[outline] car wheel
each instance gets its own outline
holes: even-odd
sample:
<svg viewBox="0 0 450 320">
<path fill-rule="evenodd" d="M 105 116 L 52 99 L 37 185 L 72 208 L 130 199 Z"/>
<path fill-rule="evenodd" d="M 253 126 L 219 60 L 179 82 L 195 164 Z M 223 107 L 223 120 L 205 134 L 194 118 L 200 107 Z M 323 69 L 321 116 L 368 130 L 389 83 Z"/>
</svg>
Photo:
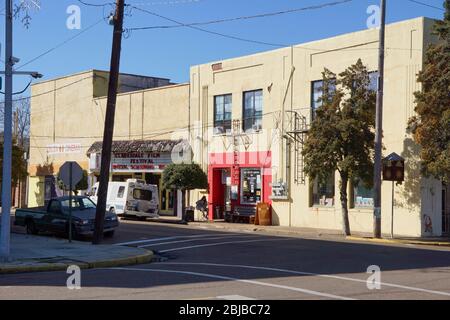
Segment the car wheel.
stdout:
<svg viewBox="0 0 450 320">
<path fill-rule="evenodd" d="M 33 235 L 37 235 L 39 231 L 36 226 L 33 220 L 28 220 L 26 223 L 26 233 L 29 234 Z"/>
<path fill-rule="evenodd" d="M 113 229 L 112 231 L 108 231 L 104 233 L 104 236 L 108 238 L 110 238 L 114 236 L 115 232 Z"/>
</svg>

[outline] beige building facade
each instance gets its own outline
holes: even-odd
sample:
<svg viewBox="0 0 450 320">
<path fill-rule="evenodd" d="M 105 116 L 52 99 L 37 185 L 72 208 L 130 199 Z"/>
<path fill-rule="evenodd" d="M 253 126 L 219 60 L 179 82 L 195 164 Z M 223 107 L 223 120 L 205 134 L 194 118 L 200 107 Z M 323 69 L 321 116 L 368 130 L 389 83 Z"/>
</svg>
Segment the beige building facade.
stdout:
<svg viewBox="0 0 450 320">
<path fill-rule="evenodd" d="M 123 81 L 122 93 L 118 97 L 114 138 L 119 152 L 125 143 L 129 143 L 123 172 L 113 170 L 112 179 L 116 176 L 144 178 L 154 182 L 154 175 L 159 175 L 165 164 L 153 166 L 157 162 L 152 156 L 164 158 L 156 146 L 172 145 L 163 152 L 172 153 L 177 140 L 187 142 L 192 150 L 192 159 L 208 173 L 209 190 L 193 191 L 190 197 L 193 203 L 204 194 L 208 197 L 210 219 L 223 217 L 226 211 L 249 210 L 262 201 L 272 204 L 272 223 L 276 225 L 338 230 L 342 229 L 338 173 L 325 186 L 314 183 L 304 174 L 301 154 L 302 142 L 310 125 L 320 92 L 320 82 L 324 68 L 338 74 L 361 58 L 376 80 L 378 61 L 378 30 L 372 29 L 238 58 L 215 62 L 191 67 L 189 84 L 175 85 L 164 79 L 152 82 L 147 78 L 128 75 Z M 431 35 L 433 19 L 419 18 L 387 25 L 384 112 L 384 156 L 394 152 L 405 158 L 405 183 L 394 187 L 394 202 L 392 202 L 392 183 L 382 182 L 382 233 L 390 233 L 392 222 L 395 236 L 440 236 L 448 232 L 448 192 L 439 181 L 422 177 L 419 169 L 418 149 L 407 130 L 408 119 L 414 114 L 414 91 L 421 89 L 415 78 L 423 66 L 425 50 L 430 42 L 435 40 Z M 97 159 L 89 151 L 95 143 L 101 140 L 106 102 L 107 72 L 92 71 L 34 85 L 32 91 L 32 103 L 29 202 L 30 206 L 44 203 L 46 180 L 56 174 L 60 165 L 67 160 L 77 160 L 90 174 L 90 185 L 95 181 Z M 373 196 L 371 191 L 358 186 L 349 186 L 350 202 L 350 226 L 353 231 L 370 233 L 373 229 Z M 152 164 L 146 167 L 129 166 L 138 150 L 145 150 L 137 156 L 150 159 L 137 161 Z M 168 192 L 160 198 L 168 210 L 174 205 Z M 152 148 L 148 147 L 145 141 L 153 141 Z"/>
</svg>

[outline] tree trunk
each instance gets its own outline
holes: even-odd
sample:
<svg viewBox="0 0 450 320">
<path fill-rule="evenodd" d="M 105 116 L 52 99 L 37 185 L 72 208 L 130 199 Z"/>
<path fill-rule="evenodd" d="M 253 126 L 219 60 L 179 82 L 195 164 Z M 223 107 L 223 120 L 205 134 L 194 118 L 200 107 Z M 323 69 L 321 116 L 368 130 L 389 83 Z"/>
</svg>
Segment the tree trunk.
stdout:
<svg viewBox="0 0 450 320">
<path fill-rule="evenodd" d="M 347 191 L 348 179 L 348 175 L 344 173 L 341 173 L 340 193 L 342 212 L 343 227 L 343 231 L 344 235 L 349 236 L 351 235 L 349 222 L 348 209 L 348 200 Z"/>
</svg>

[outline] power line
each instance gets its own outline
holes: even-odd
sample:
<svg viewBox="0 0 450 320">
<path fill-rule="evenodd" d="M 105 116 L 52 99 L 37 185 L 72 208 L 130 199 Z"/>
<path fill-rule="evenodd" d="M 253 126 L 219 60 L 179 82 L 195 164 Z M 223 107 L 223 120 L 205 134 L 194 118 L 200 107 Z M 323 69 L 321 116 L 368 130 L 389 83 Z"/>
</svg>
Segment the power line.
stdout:
<svg viewBox="0 0 450 320">
<path fill-rule="evenodd" d="M 93 24 L 82 30 L 75 35 L 67 39 L 53 47 L 47 50 L 41 54 L 16 68 L 16 70 L 18 70 L 30 64 L 48 54 L 58 49 L 73 40 L 77 38 L 88 31 L 92 29 L 99 24 L 104 20 L 104 17 Z"/>
<path fill-rule="evenodd" d="M 185 27 L 193 29 L 199 31 L 211 34 L 218 36 L 227 38 L 240 41 L 247 42 L 264 45 L 278 47 L 284 47 L 287 45 L 281 44 L 277 44 L 260 41 L 248 39 L 243 38 L 212 31 L 201 28 L 200 27 L 192 26 L 186 24 L 173 19 L 161 15 L 150 11 L 145 9 L 139 8 L 134 6 L 130 6 L 133 8 L 139 11 L 158 17 L 169 21 Z"/>
<path fill-rule="evenodd" d="M 108 6 L 115 5 L 115 3 L 109 2 L 110 3 L 97 4 L 89 3 L 82 0 L 78 0 L 78 2 L 86 6 L 97 7 L 103 7 Z"/>
<path fill-rule="evenodd" d="M 445 9 L 435 6 L 419 1 L 415 0 L 407 0 L 407 1 L 421 5 L 432 8 L 438 10 L 445 11 Z"/>
<path fill-rule="evenodd" d="M 179 28 L 184 27 L 196 26 L 216 24 L 235 21 L 255 19 L 275 16 L 305 11 L 311 10 L 315 10 L 338 5 L 350 2 L 353 0 L 342 0 L 344 1 L 339 1 L 316 5 L 299 8 L 260 14 L 247 16 L 243 16 L 231 18 L 213 20 L 204 22 L 199 22 L 184 24 L 177 23 L 176 25 L 155 26 L 141 27 L 129 28 L 128 30 L 132 31 L 136 30 L 159 29 Z"/>
</svg>

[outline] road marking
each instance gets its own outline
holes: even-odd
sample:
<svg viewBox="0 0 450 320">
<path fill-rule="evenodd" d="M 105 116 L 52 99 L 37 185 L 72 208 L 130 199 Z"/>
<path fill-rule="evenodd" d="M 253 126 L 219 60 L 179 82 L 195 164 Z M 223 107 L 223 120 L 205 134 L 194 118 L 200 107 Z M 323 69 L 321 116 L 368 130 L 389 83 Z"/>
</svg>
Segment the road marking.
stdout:
<svg viewBox="0 0 450 320">
<path fill-rule="evenodd" d="M 215 234 L 203 234 L 199 235 L 195 235 L 179 236 L 165 237 L 161 238 L 145 239 L 127 242 L 119 243 L 113 245 L 119 246 L 123 246 L 136 244 L 143 243 L 159 241 L 171 240 L 175 239 L 186 238 L 197 238 L 206 237 L 214 235 Z"/>
<path fill-rule="evenodd" d="M 197 241 L 213 240 L 224 239 L 230 238 L 230 236 L 222 236 L 218 237 L 206 238 L 207 237 L 195 239 L 181 240 L 167 242 L 155 243 L 138 246 L 138 248 L 143 248 L 147 247 L 164 245 L 171 244 L 188 242 Z M 258 236 L 250 235 L 244 235 L 240 236 L 234 236 L 234 238 L 247 238 L 251 237 L 255 238 Z"/>
<path fill-rule="evenodd" d="M 176 248 L 158 251 L 161 253 L 169 252 L 174 251 L 186 250 L 194 248 L 206 247 L 224 245 L 226 244 L 241 243 L 262 242 L 260 241 L 280 241 L 295 240 L 288 238 L 290 239 L 285 238 L 281 239 L 269 239 L 265 238 L 265 239 L 252 240 L 232 241 L 208 244 L 198 245 Z"/>
<path fill-rule="evenodd" d="M 356 300 L 356 299 L 315 291 L 301 288 L 275 284 L 264 282 L 259 281 L 242 279 L 225 276 L 210 274 L 194 272 L 186 271 L 180 271 L 161 269 L 153 269 L 131 268 L 122 268 L 119 267 L 115 268 L 108 268 L 105 270 L 115 270 L 132 271 L 153 272 L 172 273 L 183 274 L 201 277 L 223 280 L 239 282 L 256 285 L 270 287 L 287 290 L 304 293 L 306 294 L 324 297 L 333 299 L 344 300 Z"/>
<path fill-rule="evenodd" d="M 331 278 L 341 280 L 357 282 L 363 283 L 367 284 L 367 280 L 363 280 L 354 278 L 322 274 L 284 269 L 265 267 L 252 266 L 242 265 L 220 264 L 210 263 L 187 263 L 179 262 L 181 263 L 173 262 L 168 262 L 166 263 L 157 263 L 155 264 L 178 265 L 201 265 L 205 266 L 228 267 L 244 268 L 251 269 L 255 269 L 269 271 L 273 271 L 292 274 L 305 275 L 316 276 L 326 278 Z M 446 296 L 450 296 L 450 293 L 446 292 L 426 289 L 408 286 L 401 285 L 390 283 L 380 282 L 381 286 L 391 287 L 427 293 Z"/>
<path fill-rule="evenodd" d="M 239 295 L 226 295 L 222 296 L 218 296 L 216 297 L 217 299 L 228 300 L 256 300 L 256 299 Z"/>
</svg>

